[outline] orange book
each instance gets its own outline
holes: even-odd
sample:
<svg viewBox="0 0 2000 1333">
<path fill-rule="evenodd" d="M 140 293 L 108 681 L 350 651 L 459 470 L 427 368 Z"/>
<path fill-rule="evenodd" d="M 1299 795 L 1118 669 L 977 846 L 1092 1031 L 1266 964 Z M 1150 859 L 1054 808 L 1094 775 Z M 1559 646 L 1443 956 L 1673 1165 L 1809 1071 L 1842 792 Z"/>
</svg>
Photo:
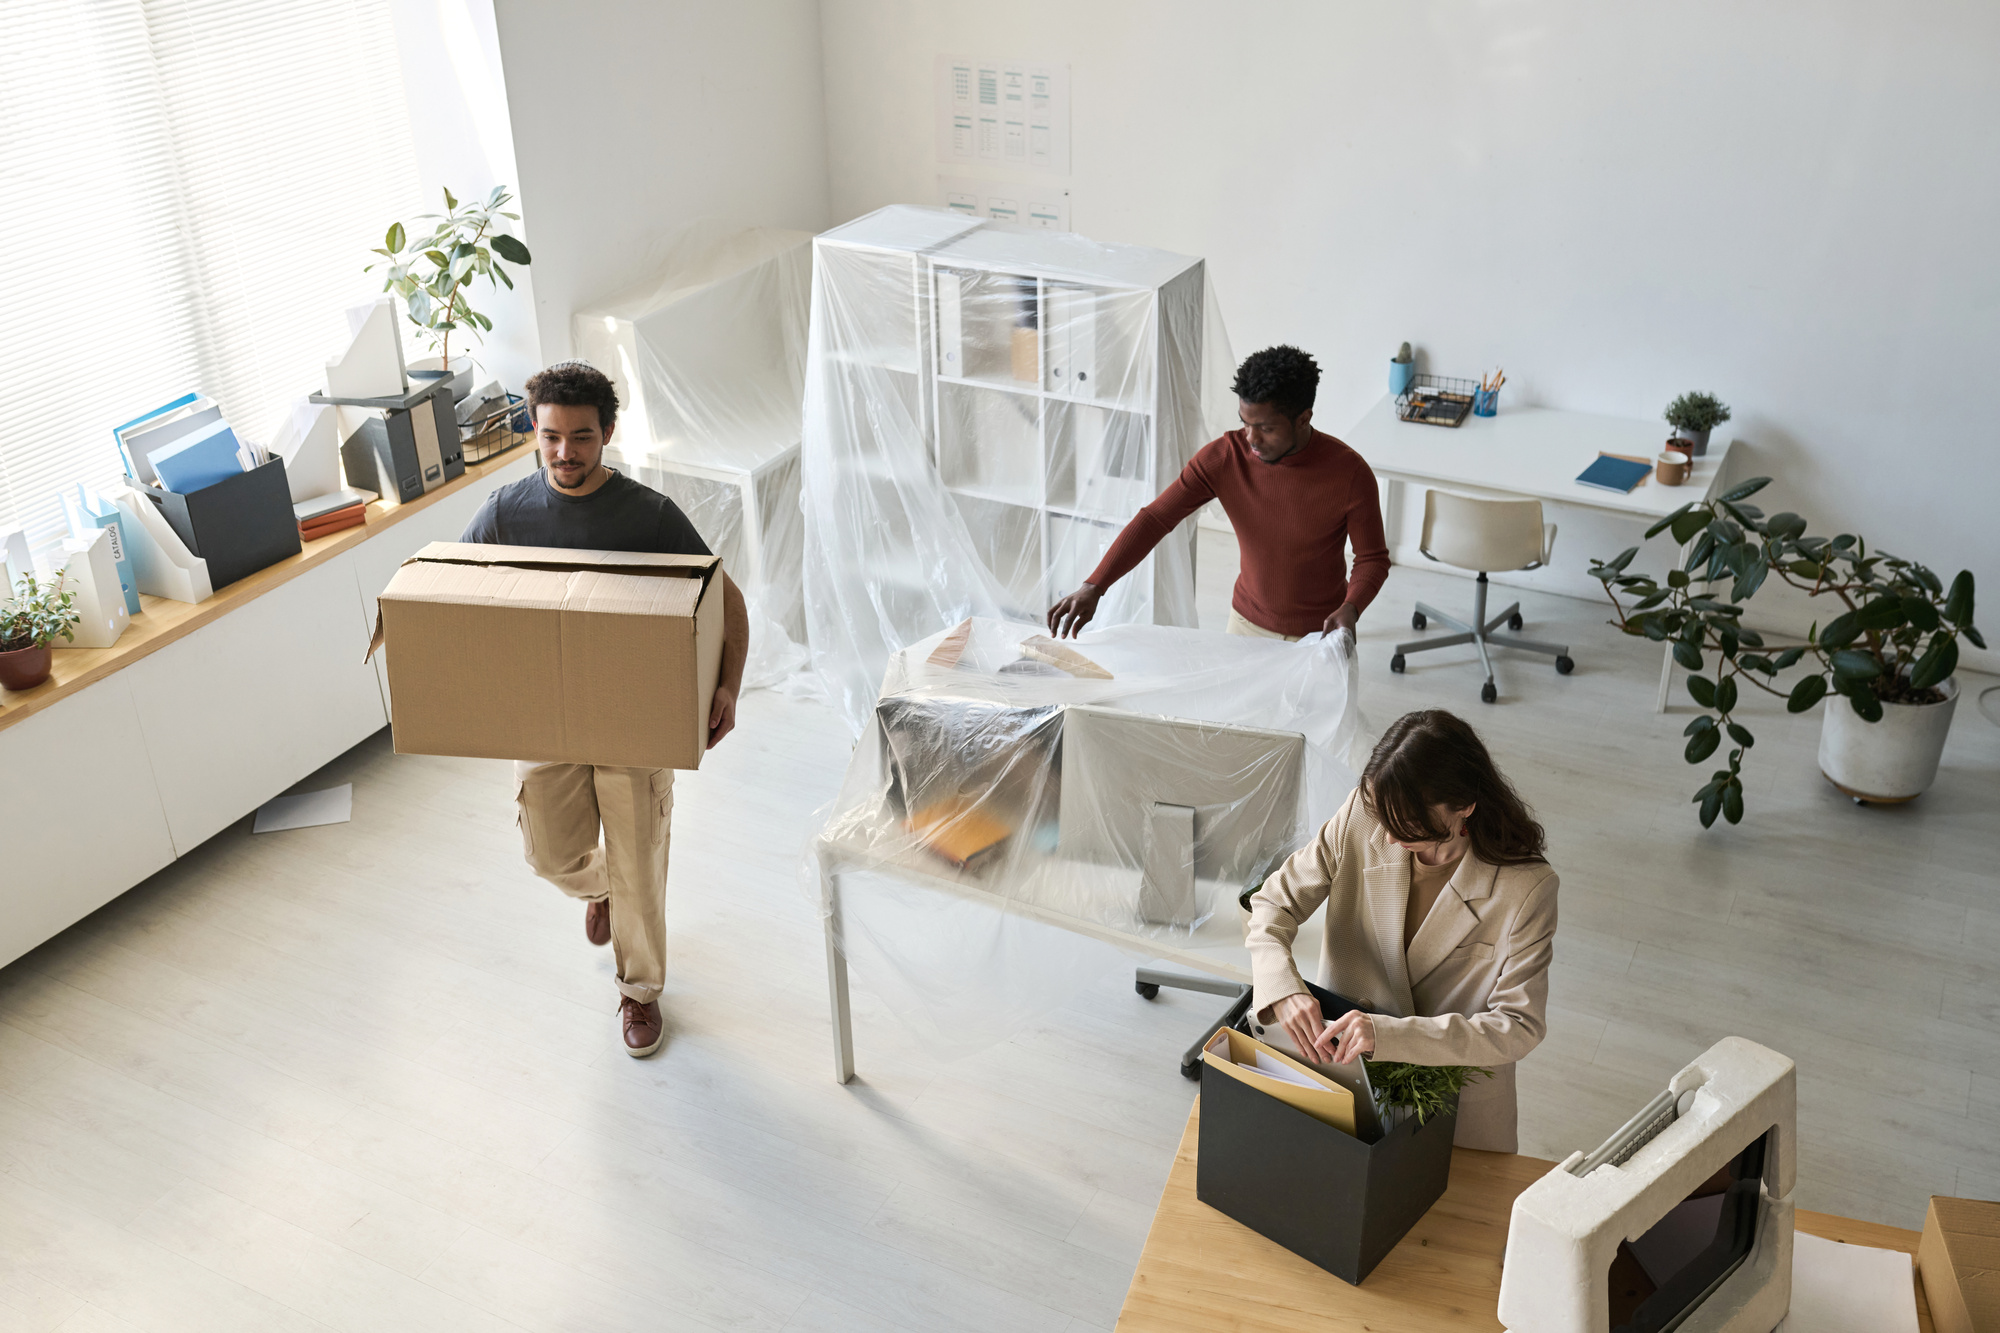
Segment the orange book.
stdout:
<svg viewBox="0 0 2000 1333">
<path fill-rule="evenodd" d="M 311 541 L 351 527 L 364 525 L 366 517 L 366 508 L 364 504 L 358 504 L 322 515 L 299 525 L 302 540 Z"/>
<path fill-rule="evenodd" d="M 955 866 L 963 868 L 1001 844 L 1013 831 L 1011 827 L 986 812 L 978 803 L 960 797 L 932 804 L 912 814 L 905 822 L 906 828 L 922 840 L 927 848 Z"/>
</svg>

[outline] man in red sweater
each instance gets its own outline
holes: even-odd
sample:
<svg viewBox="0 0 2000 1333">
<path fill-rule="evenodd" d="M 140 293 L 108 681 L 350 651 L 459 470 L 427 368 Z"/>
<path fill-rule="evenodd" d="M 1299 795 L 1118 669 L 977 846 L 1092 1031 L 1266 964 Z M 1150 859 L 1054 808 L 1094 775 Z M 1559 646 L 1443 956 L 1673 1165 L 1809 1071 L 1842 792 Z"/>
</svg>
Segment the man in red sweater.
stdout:
<svg viewBox="0 0 2000 1333">
<path fill-rule="evenodd" d="M 1253 353 L 1240 365 L 1234 383 L 1242 429 L 1227 433 L 1198 450 L 1178 478 L 1126 525 L 1086 582 L 1051 608 L 1047 623 L 1058 637 L 1073 636 L 1091 621 L 1108 586 L 1137 566 L 1170 531 L 1211 499 L 1219 499 L 1237 534 L 1241 563 L 1227 631 L 1233 634 L 1291 639 L 1344 628 L 1353 636 L 1358 618 L 1380 589 L 1390 568 L 1375 476 L 1360 456 L 1338 439 L 1311 429 L 1311 416 L 1319 374 L 1314 358 L 1293 346 L 1281 345 Z M 1352 576 L 1346 571 L 1345 548 L 1351 541 L 1355 555 Z"/>
</svg>

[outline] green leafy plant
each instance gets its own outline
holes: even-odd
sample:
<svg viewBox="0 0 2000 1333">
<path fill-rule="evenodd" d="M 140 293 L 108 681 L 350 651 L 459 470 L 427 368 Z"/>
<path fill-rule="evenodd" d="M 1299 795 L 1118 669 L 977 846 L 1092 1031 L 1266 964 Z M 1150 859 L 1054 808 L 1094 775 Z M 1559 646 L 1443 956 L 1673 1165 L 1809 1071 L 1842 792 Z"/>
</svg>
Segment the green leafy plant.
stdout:
<svg viewBox="0 0 2000 1333">
<path fill-rule="evenodd" d="M 44 585 L 31 573 L 23 575 L 16 587 L 14 597 L 0 607 L 0 651 L 12 651 L 49 646 L 57 637 L 73 642 L 73 626 L 80 622 L 81 614 L 73 610 L 74 594 L 64 588 L 65 577 L 59 573 L 52 583 Z"/>
<path fill-rule="evenodd" d="M 1674 399 L 1663 412 L 1664 421 L 1678 429 L 1698 433 L 1709 430 L 1731 419 L 1731 409 L 1713 395 L 1703 392 L 1686 392 Z"/>
<path fill-rule="evenodd" d="M 1588 572 L 1604 584 L 1623 632 L 1670 644 L 1675 660 L 1690 672 L 1686 691 L 1706 712 L 1687 725 L 1685 760 L 1700 765 L 1731 739 L 1726 768 L 1715 770 L 1693 798 L 1705 828 L 1719 815 L 1734 825 L 1744 814 L 1741 760 L 1756 739 L 1733 715 L 1743 697 L 1739 681 L 1785 699 L 1788 712 L 1806 712 L 1830 692 L 1842 696 L 1866 722 L 1880 721 L 1885 703 L 1923 704 L 1943 701 L 1939 687 L 1957 668 L 1960 635 L 1982 649 L 1987 644 L 1974 624 L 1974 575 L 1963 569 L 1947 588 L 1936 574 L 1920 564 L 1869 549 L 1856 535 L 1809 536 L 1806 519 L 1790 511 L 1768 516 L 1747 500 L 1771 481 L 1754 477 L 1711 501 L 1686 504 L 1647 530 L 1647 539 L 1665 531 L 1688 550 L 1680 568 L 1668 572 L 1665 582 L 1625 572 L 1640 548 L 1630 547 L 1609 561 L 1593 561 Z M 1822 627 L 1814 622 L 1806 644 L 1768 652 L 1761 634 L 1740 624 L 1744 605 L 1772 575 L 1814 597 L 1832 597 L 1845 609 Z M 1818 667 L 1784 690 L 1775 677 L 1805 660 Z M 1715 654 L 1714 675 L 1706 675 L 1710 654 Z"/>
<path fill-rule="evenodd" d="M 493 329 L 489 318 L 473 309 L 466 298 L 471 279 L 484 276 L 492 287 L 515 285 L 500 260 L 525 267 L 531 263 L 530 250 L 517 238 L 499 229 L 499 219 L 519 221 L 519 214 L 500 211 L 512 198 L 504 186 L 496 186 L 484 202 L 461 205 L 448 189 L 444 190 L 447 213 L 421 215 L 416 221 L 436 224 L 426 235 L 414 236 L 399 222 L 392 224 L 374 253 L 382 257 L 363 271 L 387 268 L 384 289 L 403 298 L 410 320 L 425 330 L 438 350 L 445 369 L 449 371 L 449 344 L 454 330 L 463 327 L 478 336 Z"/>
<path fill-rule="evenodd" d="M 1412 1109 L 1421 1125 L 1431 1116 L 1442 1113 L 1461 1090 L 1475 1079 L 1491 1077 L 1492 1070 L 1478 1067 L 1449 1065 L 1434 1066 L 1387 1061 L 1366 1060 L 1370 1083 L 1382 1104 Z"/>
</svg>

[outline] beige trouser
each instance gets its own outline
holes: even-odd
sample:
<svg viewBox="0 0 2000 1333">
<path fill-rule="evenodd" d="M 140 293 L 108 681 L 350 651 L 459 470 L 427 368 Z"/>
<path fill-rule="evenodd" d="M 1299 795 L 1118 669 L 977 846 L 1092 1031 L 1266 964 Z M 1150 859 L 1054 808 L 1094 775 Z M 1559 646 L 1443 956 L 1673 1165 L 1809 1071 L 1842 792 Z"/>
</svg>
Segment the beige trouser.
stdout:
<svg viewBox="0 0 2000 1333">
<path fill-rule="evenodd" d="M 645 1003 L 657 999 L 664 986 L 665 908 L 673 770 L 516 762 L 518 821 L 529 867 L 573 898 L 594 901 L 610 898 L 610 927 L 620 993 Z"/>
<path fill-rule="evenodd" d="M 1298 642 L 1302 636 L 1281 634 L 1264 628 L 1249 621 L 1232 608 L 1228 618 L 1226 633 L 1240 636 L 1270 639 L 1280 639 L 1290 642 Z"/>
</svg>

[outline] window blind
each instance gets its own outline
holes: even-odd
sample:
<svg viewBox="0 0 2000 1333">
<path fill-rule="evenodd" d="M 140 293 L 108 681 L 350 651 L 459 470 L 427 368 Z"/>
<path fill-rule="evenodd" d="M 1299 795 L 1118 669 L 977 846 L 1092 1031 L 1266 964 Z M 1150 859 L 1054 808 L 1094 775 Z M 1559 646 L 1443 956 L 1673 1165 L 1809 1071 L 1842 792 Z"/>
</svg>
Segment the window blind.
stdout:
<svg viewBox="0 0 2000 1333">
<path fill-rule="evenodd" d="M 344 308 L 379 293 L 379 279 L 362 271 L 389 223 L 438 207 L 422 200 L 388 0 L 40 0 L 0 6 L 0 46 L 13 56 L 0 87 L 0 259 L 8 273 L 0 289 L 0 531 L 23 528 L 40 559 L 67 533 L 58 493 L 79 481 L 106 488 L 123 477 L 111 428 L 191 390 L 210 394 L 241 434 L 268 442 L 291 401 L 323 386 L 323 363 L 345 344 Z"/>
</svg>

